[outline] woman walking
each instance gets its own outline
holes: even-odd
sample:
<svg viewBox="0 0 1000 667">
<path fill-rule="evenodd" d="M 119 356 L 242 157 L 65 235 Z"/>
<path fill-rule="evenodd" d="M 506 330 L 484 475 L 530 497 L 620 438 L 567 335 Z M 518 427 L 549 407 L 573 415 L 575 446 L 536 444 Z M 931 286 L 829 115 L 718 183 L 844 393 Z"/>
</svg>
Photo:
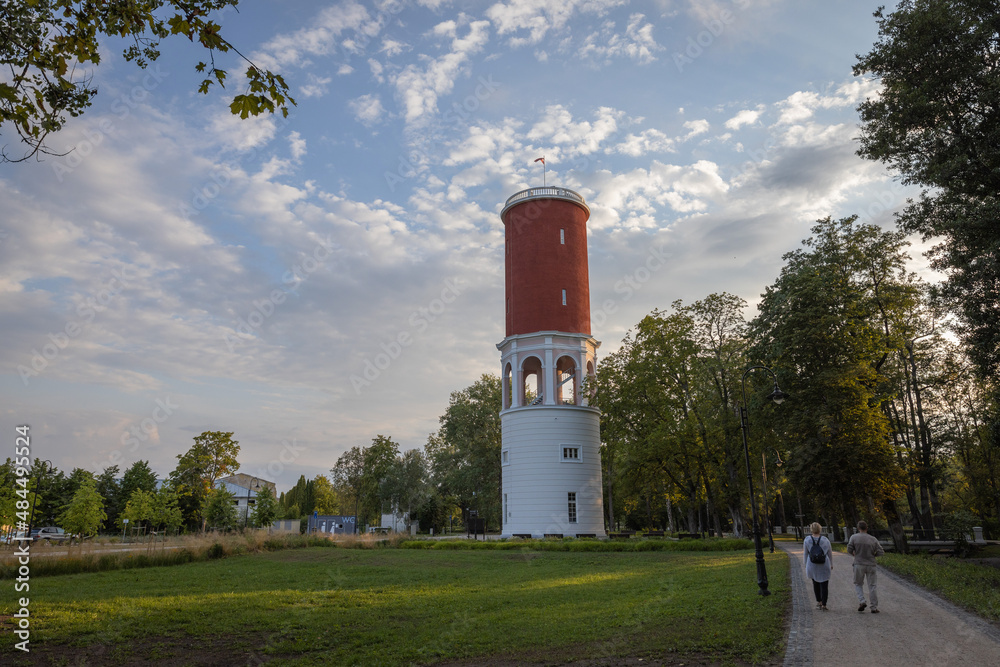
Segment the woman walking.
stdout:
<svg viewBox="0 0 1000 667">
<path fill-rule="evenodd" d="M 825 536 L 821 536 L 821 525 L 815 522 L 810 525 L 811 535 L 806 537 L 803 542 L 804 557 L 807 576 L 813 581 L 813 587 L 818 609 L 827 610 L 828 589 L 832 571 L 832 548 L 830 542 Z"/>
</svg>

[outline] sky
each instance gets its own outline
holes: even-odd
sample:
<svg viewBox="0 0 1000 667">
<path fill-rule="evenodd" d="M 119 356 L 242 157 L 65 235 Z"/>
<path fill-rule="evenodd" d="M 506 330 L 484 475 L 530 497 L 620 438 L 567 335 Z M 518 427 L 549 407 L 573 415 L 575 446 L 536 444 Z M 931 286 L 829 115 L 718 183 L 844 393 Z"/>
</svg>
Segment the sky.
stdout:
<svg viewBox="0 0 1000 667">
<path fill-rule="evenodd" d="M 347 2 L 249 0 L 217 17 L 228 40 L 257 64 L 283 74 L 298 103 L 288 116 L 238 120 L 227 109 L 232 95 L 242 92 L 239 56 L 221 53 L 215 62 L 230 73 L 227 89 L 197 94 L 202 50 L 182 39 L 163 42 L 161 58 L 144 71 L 121 58 L 122 43 L 106 39 L 92 80 L 99 92 L 91 108 L 48 142 L 65 155 L 0 166 L 0 437 L 13 456 L 17 425 L 30 426 L 31 454 L 63 470 L 125 468 L 141 458 L 164 478 L 202 431 L 232 431 L 241 445 L 240 470 L 290 488 L 301 475 L 326 474 L 344 451 L 386 434 L 406 449 L 421 447 L 448 406 L 449 395 L 500 369 L 496 344 L 503 339 L 503 226 L 498 215 L 508 196 L 544 181 L 539 157 L 546 157 L 545 183 L 574 189 L 588 201 L 592 328 L 603 356 L 617 349 L 627 331 L 652 310 L 726 291 L 747 300 L 747 316 L 818 218 L 854 215 L 886 228 L 910 192 L 880 165 L 857 157 L 858 103 L 879 93 L 877 82 L 853 77 L 852 64 L 876 41 L 875 2 L 802 2 L 798 0 L 559 0 Z M 11 128 L 2 126 L 0 144 L 18 150 Z M 912 249 L 914 270 L 927 272 L 918 247 Z"/>
</svg>

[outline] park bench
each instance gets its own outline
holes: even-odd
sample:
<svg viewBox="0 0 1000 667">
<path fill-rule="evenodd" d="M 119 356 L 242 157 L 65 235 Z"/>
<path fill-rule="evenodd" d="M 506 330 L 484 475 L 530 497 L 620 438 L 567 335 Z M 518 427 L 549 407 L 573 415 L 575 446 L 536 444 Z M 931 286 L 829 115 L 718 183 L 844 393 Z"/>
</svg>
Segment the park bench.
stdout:
<svg viewBox="0 0 1000 667">
<path fill-rule="evenodd" d="M 678 533 L 678 539 L 698 539 L 702 538 L 702 535 L 698 533 Z"/>
<path fill-rule="evenodd" d="M 664 531 L 660 530 L 654 530 L 652 531 L 648 531 L 643 535 L 646 537 L 664 537 Z"/>
<path fill-rule="evenodd" d="M 576 538 L 596 538 L 596 534 L 592 534 L 587 533 L 583 534 L 576 534 Z"/>
<path fill-rule="evenodd" d="M 531 539 L 533 535 L 529 534 L 513 534 L 514 539 L 515 538 L 526 539 Z"/>
<path fill-rule="evenodd" d="M 552 533 L 554 534 L 544 534 L 544 538 L 547 539 L 551 538 L 552 539 L 561 539 L 563 538 L 563 534 L 558 534 Z"/>
</svg>

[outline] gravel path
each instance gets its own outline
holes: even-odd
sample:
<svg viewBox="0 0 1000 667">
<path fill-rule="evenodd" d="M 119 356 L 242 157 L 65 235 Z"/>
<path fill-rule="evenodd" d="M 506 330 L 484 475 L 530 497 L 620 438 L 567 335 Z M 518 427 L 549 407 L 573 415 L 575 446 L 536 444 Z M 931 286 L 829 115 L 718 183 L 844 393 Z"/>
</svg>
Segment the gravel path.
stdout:
<svg viewBox="0 0 1000 667">
<path fill-rule="evenodd" d="M 853 556 L 834 551 L 828 605 L 829 611 L 816 610 L 811 583 L 805 576 L 801 544 L 780 543 L 775 545 L 788 553 L 791 560 L 793 611 L 784 666 L 813 665 L 821 667 L 860 663 L 883 666 L 921 665 L 1000 665 L 1000 629 L 927 591 L 901 579 L 880 567 L 878 571 L 879 614 L 859 613 L 853 585 L 852 568 Z"/>
</svg>

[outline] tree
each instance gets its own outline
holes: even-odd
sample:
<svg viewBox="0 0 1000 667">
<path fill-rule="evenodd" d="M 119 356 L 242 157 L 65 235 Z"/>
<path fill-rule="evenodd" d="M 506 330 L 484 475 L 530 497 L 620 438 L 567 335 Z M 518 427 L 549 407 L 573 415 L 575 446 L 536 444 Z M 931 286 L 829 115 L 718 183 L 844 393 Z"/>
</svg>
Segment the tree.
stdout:
<svg viewBox="0 0 1000 667">
<path fill-rule="evenodd" d="M 414 512 L 427 500 L 429 493 L 428 466 L 426 458 L 421 450 L 413 449 L 405 452 L 395 460 L 383 482 L 381 492 L 383 497 L 388 500 L 393 511 L 398 514 L 405 514 L 407 528 L 415 520 Z"/>
<path fill-rule="evenodd" d="M 854 216 L 837 221 L 827 218 L 817 222 L 804 248 L 784 255 L 786 263 L 775 283 L 767 288 L 751 326 L 754 345 L 751 356 L 777 371 L 781 387 L 794 397 L 778 410 L 761 414 L 766 423 L 774 423 L 791 447 L 787 470 L 793 483 L 816 498 L 830 525 L 839 516 L 853 524 L 861 512 L 873 520 L 881 513 L 891 525 L 898 525 L 894 501 L 901 494 L 903 479 L 891 438 L 890 423 L 881 406 L 899 391 L 889 374 L 889 362 L 905 343 L 900 327 L 920 292 L 905 272 L 905 242 L 899 233 L 884 232 L 874 225 L 858 225 Z"/>
<path fill-rule="evenodd" d="M 119 490 L 124 503 L 128 501 L 136 490 L 142 490 L 152 493 L 156 493 L 158 482 L 156 473 L 151 468 L 148 461 L 138 460 L 129 467 L 123 475 Z"/>
<path fill-rule="evenodd" d="M 620 516 L 633 528 L 653 528 L 672 523 L 675 509 L 685 512 L 689 532 L 701 532 L 711 526 L 717 531 L 722 531 L 721 505 L 727 505 L 735 532 L 740 533 L 743 502 L 750 500 L 742 490 L 737 464 L 743 448 L 735 443 L 732 382 L 742 361 L 745 323 L 741 314 L 743 301 L 729 294 L 714 294 L 689 306 L 675 301 L 672 312 L 653 311 L 628 333 L 620 350 L 603 359 L 598 369 L 598 405 L 602 411 L 603 462 L 608 490 L 605 501 L 609 509 L 609 525 L 614 525 Z"/>
<path fill-rule="evenodd" d="M 295 486 L 286 493 L 282 493 L 282 505 L 286 511 L 286 518 L 299 518 L 303 515 L 311 515 L 314 508 L 315 499 L 314 488 L 314 481 L 306 479 L 304 475 L 301 475 Z"/>
<path fill-rule="evenodd" d="M 71 501 L 61 515 L 60 521 L 64 530 L 82 537 L 89 537 L 96 535 L 107 516 L 104 510 L 104 501 L 96 489 L 96 483 L 92 478 L 83 481 L 75 493 Z"/>
<path fill-rule="evenodd" d="M 144 69 L 159 57 L 159 42 L 176 34 L 198 43 L 208 51 L 208 62 L 199 62 L 194 69 L 205 76 L 197 90 L 206 95 L 214 83 L 224 87 L 228 72 L 216 67 L 215 54 L 232 51 L 247 63 L 245 92 L 234 97 L 229 110 L 241 117 L 279 110 L 287 117 L 289 104 L 295 104 L 282 77 L 255 65 L 222 36 L 220 26 L 209 15 L 238 5 L 239 0 L 123 0 L 116 2 L 82 2 L 71 0 L 29 0 L 25 2 L 3 2 L 0 6 L 4 38 L 0 41 L 0 63 L 10 70 L 5 80 L 0 82 L 0 124 L 10 123 L 28 149 L 26 155 L 14 160 L 0 152 L 3 161 L 21 161 L 39 153 L 51 153 L 44 145 L 47 136 L 63 127 L 67 115 L 74 117 L 81 115 L 98 92 L 91 78 L 81 78 L 76 71 L 100 64 L 100 35 L 128 39 L 131 43 L 123 52 L 124 58 Z"/>
<path fill-rule="evenodd" d="M 381 493 L 382 485 L 387 478 L 399 453 L 399 445 L 387 436 L 377 435 L 369 446 L 363 449 L 363 473 L 361 479 L 360 519 L 370 525 L 381 518 L 383 510 L 383 497 Z"/>
<path fill-rule="evenodd" d="M 122 526 L 129 525 L 133 531 L 138 530 L 139 525 L 144 522 L 152 523 L 155 513 L 155 501 L 156 496 L 152 492 L 141 489 L 136 489 L 128 500 L 124 509 L 121 514 L 119 525 Z M 125 524 L 125 520 L 128 520 L 128 524 Z"/>
<path fill-rule="evenodd" d="M 177 467 L 170 475 L 171 484 L 177 492 L 181 508 L 186 522 L 193 524 L 201 523 L 203 529 L 205 526 L 205 517 L 202 512 L 209 494 L 218 479 L 224 475 L 235 471 L 238 467 L 238 456 L 240 449 L 238 441 L 232 439 L 233 432 L 206 431 L 194 438 L 195 443 L 184 455 L 177 455 L 178 461 Z"/>
<path fill-rule="evenodd" d="M 463 390 L 452 392 L 446 412 L 439 418 L 440 429 L 429 438 L 425 450 L 429 459 L 433 479 L 440 485 L 439 492 L 449 505 L 462 507 L 463 517 L 467 509 L 478 509 L 480 518 L 486 519 L 487 526 L 501 527 L 501 429 L 499 413 L 502 407 L 501 384 L 499 377 L 485 373 L 478 381 Z"/>
<path fill-rule="evenodd" d="M 339 503 L 335 489 L 326 476 L 322 475 L 318 475 L 313 481 L 314 504 L 313 509 L 323 515 L 332 515 L 338 513 L 340 503 Z"/>
<path fill-rule="evenodd" d="M 105 510 L 108 517 L 103 528 L 110 531 L 117 525 L 121 506 L 122 498 L 120 486 L 118 479 L 119 469 L 117 465 L 107 466 L 97 479 L 97 490 L 105 500 Z"/>
<path fill-rule="evenodd" d="M 345 452 L 339 457 L 331 471 L 332 483 L 341 495 L 353 500 L 354 514 L 358 515 L 359 508 L 362 491 L 362 483 L 364 471 L 364 456 L 362 447 L 355 446 Z"/>
<path fill-rule="evenodd" d="M 158 529 L 163 528 L 177 530 L 183 523 L 183 518 L 178 501 L 178 497 L 172 486 L 165 483 L 157 492 L 153 499 L 151 517 L 152 526 Z"/>
<path fill-rule="evenodd" d="M 270 488 L 265 486 L 257 495 L 255 505 L 251 516 L 254 527 L 270 527 L 277 517 L 279 506 Z"/>
<path fill-rule="evenodd" d="M 862 120 L 859 155 L 883 162 L 899 172 L 904 182 L 935 189 L 907 207 L 898 220 L 903 229 L 940 240 L 930 253 L 934 266 L 948 273 L 939 295 L 947 302 L 956 303 L 963 323 L 959 330 L 982 379 L 996 379 L 1000 367 L 1000 254 L 1000 104 L 1000 4 L 978 0 L 905 0 L 888 16 L 881 8 L 875 14 L 879 29 L 879 40 L 870 52 L 858 58 L 854 75 L 870 74 L 883 85 L 880 95 L 861 104 L 858 109 Z"/>
<path fill-rule="evenodd" d="M 238 522 L 235 498 L 233 494 L 224 488 L 214 488 L 207 495 L 202 512 L 207 526 L 218 530 L 225 531 L 234 529 Z"/>
</svg>

